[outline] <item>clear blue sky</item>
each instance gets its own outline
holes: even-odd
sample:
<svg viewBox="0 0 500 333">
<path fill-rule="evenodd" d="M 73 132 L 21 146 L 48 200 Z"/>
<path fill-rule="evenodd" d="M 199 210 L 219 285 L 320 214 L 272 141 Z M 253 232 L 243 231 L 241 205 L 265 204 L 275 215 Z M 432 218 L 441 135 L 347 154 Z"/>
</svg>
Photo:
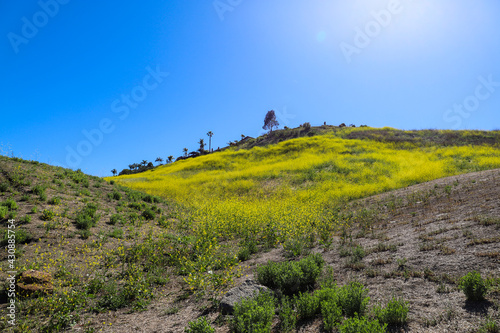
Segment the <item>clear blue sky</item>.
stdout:
<svg viewBox="0 0 500 333">
<path fill-rule="evenodd" d="M 313 125 L 342 123 L 406 129 L 444 128 L 500 129 L 500 4 L 497 0 L 399 0 L 279 0 L 127 1 L 26 0 L 0 2 L 0 71 L 0 142 L 3 153 L 74 168 L 99 176 L 109 175 L 112 168 L 120 170 L 135 162 L 182 155 L 182 148 L 198 149 L 197 141 L 213 130 L 213 147 L 223 146 L 243 134 L 253 136 L 261 134 L 265 113 L 274 108 L 281 124 L 293 127 L 307 121 Z"/>
</svg>

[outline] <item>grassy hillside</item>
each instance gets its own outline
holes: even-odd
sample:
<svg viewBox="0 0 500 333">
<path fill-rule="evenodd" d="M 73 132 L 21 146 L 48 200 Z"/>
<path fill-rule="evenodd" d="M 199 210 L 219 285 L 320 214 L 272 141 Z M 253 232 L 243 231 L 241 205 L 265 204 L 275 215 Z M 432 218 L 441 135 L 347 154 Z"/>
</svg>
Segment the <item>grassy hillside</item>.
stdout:
<svg viewBox="0 0 500 333">
<path fill-rule="evenodd" d="M 378 193 L 452 175 L 500 167 L 500 134 L 495 132 L 461 131 L 401 131 L 390 129 L 351 128 L 337 129 L 321 128 L 321 134 L 291 139 L 296 133 L 297 129 L 274 132 L 268 136 L 279 137 L 286 141 L 264 147 L 254 146 L 260 142 L 267 142 L 269 138 L 265 136 L 224 151 L 163 166 L 141 174 L 119 177 L 115 179 L 120 184 L 179 202 L 191 209 L 194 233 L 209 234 L 218 238 L 230 239 L 250 233 L 287 246 L 298 237 L 302 238 L 321 229 L 326 233 L 332 232 L 345 222 L 344 218 L 338 219 L 337 208 L 346 202 Z M 315 133 L 314 127 L 309 133 Z"/>
<path fill-rule="evenodd" d="M 275 305 L 264 300 L 275 330 L 287 320 L 301 318 L 298 324 L 303 332 L 318 332 L 327 313 L 314 312 L 307 318 L 299 311 L 309 298 L 346 293 L 353 277 L 362 279 L 373 297 L 386 301 L 395 283 L 413 282 L 410 294 L 398 289 L 397 294 L 410 301 L 410 330 L 435 327 L 438 332 L 447 329 L 452 314 L 442 314 L 437 310 L 444 299 L 452 299 L 458 327 L 483 324 L 487 314 L 498 320 L 498 312 L 492 312 L 499 299 L 500 279 L 496 272 L 500 234 L 498 172 L 482 173 L 428 185 L 405 192 L 407 186 L 447 176 L 500 167 L 499 132 L 408 131 L 322 127 L 306 130 L 296 129 L 281 131 L 208 155 L 181 161 L 139 174 L 104 179 L 36 162 L 0 156 L 0 241 L 3 247 L 8 244 L 8 219 L 15 219 L 15 263 L 17 283 L 30 287 L 17 290 L 18 323 L 13 329 L 2 311 L 0 328 L 18 332 L 56 332 L 71 328 L 75 331 L 131 332 L 136 331 L 183 332 L 188 322 L 200 316 L 207 317 L 219 332 L 229 332 L 231 317 L 220 314 L 217 302 L 230 287 L 248 278 L 276 287 L 275 281 L 283 279 L 283 291 L 277 291 Z M 460 308 L 465 299 L 458 289 L 458 279 L 473 268 L 487 275 L 490 293 L 484 309 L 471 314 L 468 307 Z M 7 250 L 0 253 L 0 278 L 5 282 L 11 269 Z M 301 286 L 290 285 L 305 293 L 290 295 L 290 299 L 279 296 L 295 278 L 303 279 Z M 32 269 L 47 280 L 44 284 L 30 283 L 26 276 Z M 365 318 L 384 317 L 372 301 Z M 413 294 L 428 293 L 429 288 L 438 292 L 431 301 L 423 301 Z M 271 265 L 263 269 L 267 259 L 284 263 L 285 270 Z M 299 264 L 293 262 L 311 252 L 321 253 Z M 377 198 L 354 200 L 398 188 Z M 7 295 L 3 292 L 0 307 L 5 312 Z M 286 306 L 290 319 L 281 316 Z"/>
</svg>

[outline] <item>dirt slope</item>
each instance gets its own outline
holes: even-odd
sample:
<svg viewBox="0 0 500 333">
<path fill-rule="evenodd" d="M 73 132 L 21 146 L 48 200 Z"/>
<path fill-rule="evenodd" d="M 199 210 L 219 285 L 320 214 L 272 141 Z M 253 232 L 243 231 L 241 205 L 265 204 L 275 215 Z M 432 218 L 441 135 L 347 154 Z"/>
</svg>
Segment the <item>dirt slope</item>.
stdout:
<svg viewBox="0 0 500 333">
<path fill-rule="evenodd" d="M 410 305 L 409 324 L 400 331 L 417 332 L 476 332 L 488 316 L 498 321 L 500 301 L 500 169 L 440 179 L 364 199 L 353 203 L 351 209 L 360 213 L 365 208 L 365 217 L 351 230 L 350 237 L 335 237 L 331 246 L 327 248 L 315 248 L 310 251 L 322 253 L 328 265 L 333 267 L 336 280 L 341 284 L 353 279 L 361 280 L 370 290 L 371 306 L 380 302 L 385 304 L 393 295 L 403 297 Z M 206 314 L 218 332 L 229 332 L 228 317 L 221 316 L 211 302 L 184 297 L 179 285 L 172 285 L 163 298 L 157 300 L 144 312 L 127 314 L 123 311 L 100 314 L 91 320 L 105 332 L 183 332 L 188 322 Z M 457 289 L 457 279 L 473 269 L 496 282 L 488 293 L 486 303 L 467 303 L 463 293 Z M 270 260 L 277 261 L 288 260 L 283 250 L 279 248 L 268 252 L 255 255 L 243 264 L 243 274 L 235 283 L 254 277 L 255 267 Z M 367 255 L 357 263 L 350 261 L 349 249 L 357 245 L 362 246 Z M 298 332 L 319 332 L 321 325 L 320 318 L 300 325 Z"/>
</svg>

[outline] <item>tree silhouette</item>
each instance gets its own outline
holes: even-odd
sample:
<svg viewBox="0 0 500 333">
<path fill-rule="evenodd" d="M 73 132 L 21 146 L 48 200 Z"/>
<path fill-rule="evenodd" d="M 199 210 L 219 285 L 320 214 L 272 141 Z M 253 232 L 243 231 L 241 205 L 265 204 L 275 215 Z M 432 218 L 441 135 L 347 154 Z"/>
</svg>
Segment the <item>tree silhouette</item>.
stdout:
<svg viewBox="0 0 500 333">
<path fill-rule="evenodd" d="M 188 148 L 183 148 L 184 156 L 185 157 L 187 157 L 188 152 Z"/>
<path fill-rule="evenodd" d="M 173 157 L 171 154 L 169 157 L 168 155 L 167 161 L 168 159 L 168 163 L 172 163 L 173 161 Z"/>
<path fill-rule="evenodd" d="M 211 152 L 211 139 L 213 135 L 213 132 L 211 131 L 210 130 L 207 134 L 207 135 L 209 138 L 209 152 Z"/>
<path fill-rule="evenodd" d="M 158 162 L 160 164 L 164 161 L 161 157 L 157 157 L 159 158 L 156 158 L 155 162 Z"/>
<path fill-rule="evenodd" d="M 111 171 L 114 177 L 115 175 L 116 177 L 117 171 L 116 169 L 112 169 Z"/>
<path fill-rule="evenodd" d="M 271 110 L 267 112 L 266 116 L 265 116 L 263 129 L 267 130 L 268 129 L 269 129 L 271 133 L 273 129 L 275 127 L 277 128 L 279 125 L 278 121 L 276 119 L 275 111 L 273 110 Z"/>
<path fill-rule="evenodd" d="M 204 139 L 200 139 L 198 143 L 200 146 L 200 148 L 198 150 L 200 154 L 204 154 L 205 153 L 205 149 L 204 148 L 206 144 L 204 143 Z"/>
<path fill-rule="evenodd" d="M 148 162 L 147 160 L 142 160 L 142 162 L 140 164 L 144 166 L 145 166 L 149 163 Z"/>
</svg>

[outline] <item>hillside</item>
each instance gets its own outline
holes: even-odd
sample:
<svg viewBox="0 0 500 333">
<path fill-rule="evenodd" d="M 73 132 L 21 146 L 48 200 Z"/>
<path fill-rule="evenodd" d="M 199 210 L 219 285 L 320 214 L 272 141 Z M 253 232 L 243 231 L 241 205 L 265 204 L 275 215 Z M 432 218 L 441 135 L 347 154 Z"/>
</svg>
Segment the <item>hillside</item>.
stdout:
<svg viewBox="0 0 500 333">
<path fill-rule="evenodd" d="M 500 235 L 500 156 L 498 132 L 404 131 L 389 129 L 325 128 L 323 132 L 297 138 L 283 137 L 281 142 L 259 146 L 249 141 L 223 151 L 178 162 L 138 174 L 104 179 L 36 162 L 0 156 L 0 215 L 3 247 L 8 244 L 8 219 L 15 219 L 18 302 L 17 332 L 55 332 L 67 329 L 86 332 L 182 332 L 191 320 L 204 317 L 219 332 L 230 332 L 232 316 L 221 314 L 218 307 L 220 299 L 230 288 L 250 279 L 263 283 L 263 276 L 257 273 L 268 261 L 294 264 L 312 253 L 319 254 L 323 262 L 302 292 L 312 297 L 334 283 L 340 287 L 356 279 L 366 287 L 370 299 L 365 315 L 367 319 L 377 317 L 376 304 L 387 304 L 393 295 L 408 302 L 409 314 L 402 327 L 390 325 L 390 331 L 469 332 L 498 321 L 500 296 L 499 247 Z M 459 278 L 473 270 L 479 271 L 489 287 L 485 302 L 468 302 L 459 288 Z M 319 332 L 325 329 L 323 321 L 325 314 L 318 310 L 309 318 L 301 317 L 297 302 L 288 315 L 300 318 L 296 325 L 298 332 Z M 282 313 L 287 299 L 277 291 L 271 318 L 274 332 L 283 331 Z M 0 253 L 0 275 L 5 282 L 9 272 L 8 252 Z M 28 270 L 35 270 L 43 283 L 30 284 Z M 8 328 L 7 317 L 2 314 L 1 330 Z"/>
</svg>

